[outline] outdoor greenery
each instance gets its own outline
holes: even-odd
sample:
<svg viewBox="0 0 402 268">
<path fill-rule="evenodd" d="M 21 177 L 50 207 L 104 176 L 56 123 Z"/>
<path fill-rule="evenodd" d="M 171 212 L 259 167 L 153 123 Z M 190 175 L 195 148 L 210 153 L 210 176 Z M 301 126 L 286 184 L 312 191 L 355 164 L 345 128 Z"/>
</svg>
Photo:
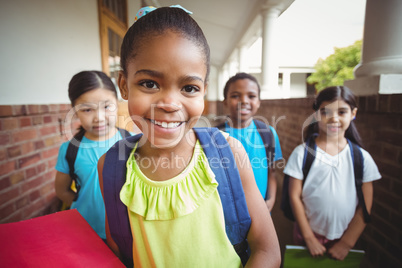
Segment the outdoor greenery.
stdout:
<svg viewBox="0 0 402 268">
<path fill-rule="evenodd" d="M 354 44 L 347 47 L 341 48 L 334 48 L 335 52 L 324 60 L 320 58 L 317 62 L 315 66 L 316 72 L 307 78 L 307 82 L 314 85 L 317 92 L 329 86 L 334 86 L 343 85 L 344 81 L 354 79 L 353 69 L 360 61 L 361 57 L 361 53 L 362 41 L 358 39 Z"/>
</svg>

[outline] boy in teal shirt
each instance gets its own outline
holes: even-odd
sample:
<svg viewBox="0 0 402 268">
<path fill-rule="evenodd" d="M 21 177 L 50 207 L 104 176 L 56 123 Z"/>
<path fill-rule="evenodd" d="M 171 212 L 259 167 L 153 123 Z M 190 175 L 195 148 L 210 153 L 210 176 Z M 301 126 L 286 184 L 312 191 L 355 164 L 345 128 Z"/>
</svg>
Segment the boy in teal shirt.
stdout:
<svg viewBox="0 0 402 268">
<path fill-rule="evenodd" d="M 256 126 L 256 121 L 253 117 L 257 112 L 260 106 L 260 87 L 256 78 L 249 74 L 245 73 L 238 73 L 229 79 L 226 84 L 224 90 L 224 105 L 229 111 L 229 117 L 222 128 L 231 136 L 237 139 L 241 142 L 245 149 L 251 162 L 256 182 L 261 194 L 266 201 L 267 208 L 271 211 L 275 202 L 277 186 L 277 182 L 275 174 L 274 163 L 269 163 L 263 140 Z M 274 153 L 273 162 L 283 159 L 278 136 L 273 127 L 267 126 L 271 132 L 273 137 L 271 146 L 275 148 Z"/>
</svg>

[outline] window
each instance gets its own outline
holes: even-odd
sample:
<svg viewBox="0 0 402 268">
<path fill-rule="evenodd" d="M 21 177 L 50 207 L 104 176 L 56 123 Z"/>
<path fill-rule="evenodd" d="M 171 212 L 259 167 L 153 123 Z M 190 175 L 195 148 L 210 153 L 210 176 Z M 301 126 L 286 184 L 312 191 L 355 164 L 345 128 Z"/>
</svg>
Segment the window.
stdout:
<svg viewBox="0 0 402 268">
<path fill-rule="evenodd" d="M 114 82 L 117 82 L 118 72 L 120 69 L 120 47 L 124 36 L 128 28 L 127 19 L 127 0 L 98 0 L 98 7 L 100 27 L 101 52 L 102 54 L 102 70 L 111 77 Z"/>
</svg>

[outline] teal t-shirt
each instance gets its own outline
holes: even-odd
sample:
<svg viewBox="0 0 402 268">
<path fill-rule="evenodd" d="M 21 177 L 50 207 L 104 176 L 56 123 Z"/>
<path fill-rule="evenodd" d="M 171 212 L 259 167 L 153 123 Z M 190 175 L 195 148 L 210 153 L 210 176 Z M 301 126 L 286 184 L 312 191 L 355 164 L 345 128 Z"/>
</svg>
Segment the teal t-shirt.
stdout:
<svg viewBox="0 0 402 268">
<path fill-rule="evenodd" d="M 105 208 L 99 184 L 97 165 L 99 158 L 112 146 L 119 140 L 123 138 L 118 130 L 115 136 L 105 141 L 94 141 L 83 137 L 78 151 L 76 160 L 74 165 L 75 171 L 78 177 L 78 182 L 81 186 L 77 200 L 72 203 L 71 209 L 77 209 L 80 213 L 95 231 L 102 239 L 106 239 L 105 228 Z M 69 142 L 69 141 L 61 145 L 56 165 L 56 170 L 69 175 L 69 167 L 65 156 Z"/>
<path fill-rule="evenodd" d="M 237 128 L 231 128 L 226 122 L 226 131 L 231 136 L 237 139 L 241 142 L 247 153 L 251 163 L 257 185 L 264 199 L 266 198 L 266 196 L 268 185 L 268 165 L 265 147 L 261 137 L 253 120 L 248 127 L 239 129 Z M 277 161 L 283 158 L 282 155 L 279 139 L 277 134 L 275 130 L 272 126 L 269 126 L 275 140 L 275 154 L 274 161 Z"/>
</svg>

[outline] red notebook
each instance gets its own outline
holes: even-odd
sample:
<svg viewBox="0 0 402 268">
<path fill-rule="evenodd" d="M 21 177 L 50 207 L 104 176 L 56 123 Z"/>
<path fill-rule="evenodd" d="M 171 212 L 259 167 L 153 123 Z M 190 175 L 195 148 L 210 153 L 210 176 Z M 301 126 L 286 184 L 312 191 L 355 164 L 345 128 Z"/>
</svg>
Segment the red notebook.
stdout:
<svg viewBox="0 0 402 268">
<path fill-rule="evenodd" d="M 32 219 L 14 223 L 0 224 L 0 267 L 55 267 L 59 268 L 64 267 L 125 267 L 79 213 L 76 209 L 59 212 Z"/>
</svg>

